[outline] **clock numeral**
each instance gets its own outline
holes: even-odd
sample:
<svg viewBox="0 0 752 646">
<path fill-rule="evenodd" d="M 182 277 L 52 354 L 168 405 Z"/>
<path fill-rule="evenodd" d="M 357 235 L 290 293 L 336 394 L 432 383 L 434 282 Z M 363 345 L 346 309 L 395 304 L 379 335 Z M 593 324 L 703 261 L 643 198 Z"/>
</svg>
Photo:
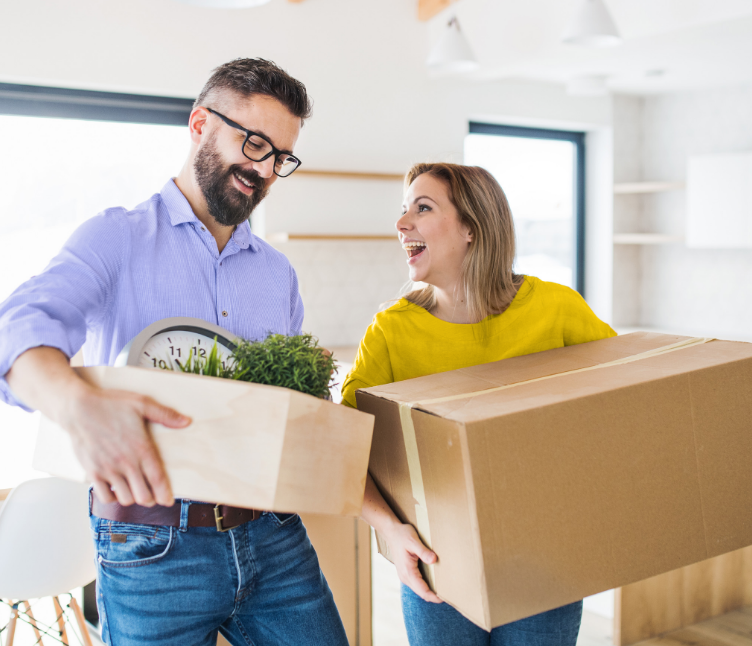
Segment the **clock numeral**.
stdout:
<svg viewBox="0 0 752 646">
<path fill-rule="evenodd" d="M 175 348 L 174 346 L 170 346 L 171 356 L 175 356 L 176 352 L 178 357 L 181 357 L 181 348 Z"/>
<path fill-rule="evenodd" d="M 152 358 L 151 360 L 153 364 L 153 367 L 158 368 L 165 370 L 168 368 L 167 362 L 166 361 L 162 359 L 158 360 L 156 358 Z"/>
<path fill-rule="evenodd" d="M 202 358 L 206 358 L 206 349 L 202 348 L 197 348 L 199 347 L 195 346 L 194 345 L 193 350 L 196 356 Z"/>
</svg>

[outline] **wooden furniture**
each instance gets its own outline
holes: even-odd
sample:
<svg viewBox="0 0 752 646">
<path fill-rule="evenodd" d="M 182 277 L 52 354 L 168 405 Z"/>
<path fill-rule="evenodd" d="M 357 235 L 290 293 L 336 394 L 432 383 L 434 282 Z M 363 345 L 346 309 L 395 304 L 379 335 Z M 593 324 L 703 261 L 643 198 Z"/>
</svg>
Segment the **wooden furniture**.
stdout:
<svg viewBox="0 0 752 646">
<path fill-rule="evenodd" d="M 616 592 L 614 626 L 614 646 L 625 646 L 680 629 L 752 604 L 752 546 L 619 588 Z"/>
</svg>

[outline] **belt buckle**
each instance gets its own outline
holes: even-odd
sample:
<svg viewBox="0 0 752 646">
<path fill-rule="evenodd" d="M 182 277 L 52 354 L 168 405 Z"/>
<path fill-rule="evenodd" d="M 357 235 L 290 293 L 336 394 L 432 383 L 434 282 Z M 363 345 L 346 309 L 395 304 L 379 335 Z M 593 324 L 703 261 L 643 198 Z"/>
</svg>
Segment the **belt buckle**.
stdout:
<svg viewBox="0 0 752 646">
<path fill-rule="evenodd" d="M 220 515 L 220 508 L 219 510 L 220 505 L 218 503 L 214 508 L 214 514 L 217 532 L 226 532 L 233 528 L 224 528 L 222 522 L 224 517 Z"/>
</svg>

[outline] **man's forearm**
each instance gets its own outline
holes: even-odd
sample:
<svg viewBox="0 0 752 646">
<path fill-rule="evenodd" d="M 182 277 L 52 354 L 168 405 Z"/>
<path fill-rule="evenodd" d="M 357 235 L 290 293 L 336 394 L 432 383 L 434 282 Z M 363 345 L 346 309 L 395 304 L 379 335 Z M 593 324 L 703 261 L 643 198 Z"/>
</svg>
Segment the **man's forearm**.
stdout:
<svg viewBox="0 0 752 646">
<path fill-rule="evenodd" d="M 60 422 L 66 402 L 70 402 L 74 397 L 91 388 L 85 381 L 80 378 L 70 366 L 68 357 L 56 348 L 43 346 L 30 349 L 18 357 L 5 377 L 14 395 L 27 406 L 40 411 L 55 421 Z"/>
</svg>

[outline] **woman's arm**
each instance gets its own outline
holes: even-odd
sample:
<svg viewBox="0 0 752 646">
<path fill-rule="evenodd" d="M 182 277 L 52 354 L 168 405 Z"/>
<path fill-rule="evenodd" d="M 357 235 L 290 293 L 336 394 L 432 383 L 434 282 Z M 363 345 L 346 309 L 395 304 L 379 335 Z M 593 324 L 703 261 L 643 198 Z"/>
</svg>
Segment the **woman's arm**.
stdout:
<svg viewBox="0 0 752 646">
<path fill-rule="evenodd" d="M 361 517 L 386 539 L 400 580 L 424 600 L 436 603 L 442 603 L 441 599 L 431 590 L 418 569 L 418 561 L 422 560 L 425 564 L 434 564 L 437 559 L 436 555 L 423 544 L 412 525 L 401 523 L 381 494 L 371 476 L 368 473 Z"/>
</svg>

